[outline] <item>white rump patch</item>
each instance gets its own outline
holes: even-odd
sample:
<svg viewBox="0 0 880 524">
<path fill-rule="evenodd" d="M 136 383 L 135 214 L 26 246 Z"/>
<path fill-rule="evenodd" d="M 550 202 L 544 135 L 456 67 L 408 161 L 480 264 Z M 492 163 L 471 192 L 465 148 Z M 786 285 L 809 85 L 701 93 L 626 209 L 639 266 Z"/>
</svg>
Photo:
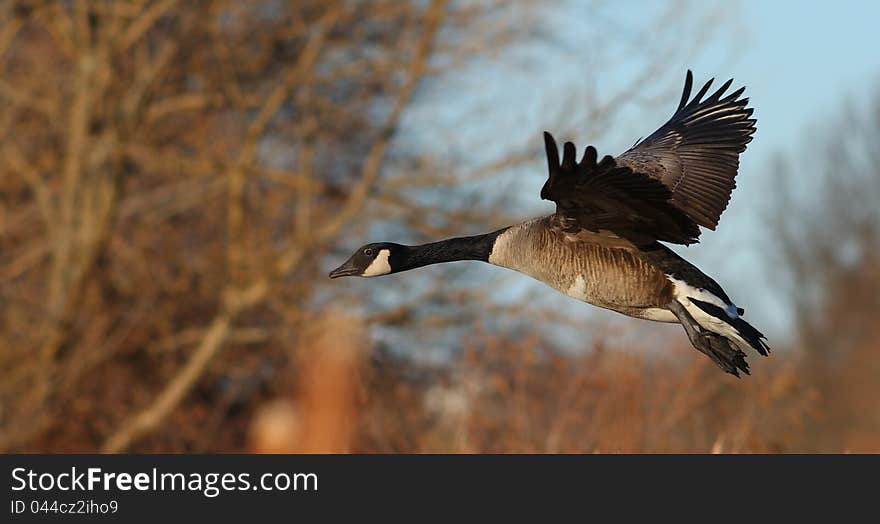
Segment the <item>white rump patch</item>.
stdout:
<svg viewBox="0 0 880 524">
<path fill-rule="evenodd" d="M 667 278 L 674 284 L 674 295 L 686 308 L 691 304 L 689 299 L 692 298 L 713 304 L 724 310 L 731 319 L 739 318 L 736 304 L 726 304 L 723 300 L 712 293 L 704 289 L 694 287 L 681 280 L 678 280 L 667 274 Z"/>
<path fill-rule="evenodd" d="M 362 274 L 363 277 L 372 277 L 384 275 L 390 273 L 392 269 L 389 262 L 390 250 L 386 249 L 382 249 L 373 261 Z"/>
<path fill-rule="evenodd" d="M 674 285 L 674 291 L 675 299 L 679 301 L 698 324 L 706 330 L 719 334 L 737 342 L 743 350 L 751 347 L 730 324 L 707 313 L 689 300 L 692 298 L 715 305 L 724 310 L 731 319 L 735 319 L 739 317 L 736 306 L 727 304 L 721 299 L 707 290 L 694 287 L 684 282 L 667 275 L 669 279 Z"/>
</svg>

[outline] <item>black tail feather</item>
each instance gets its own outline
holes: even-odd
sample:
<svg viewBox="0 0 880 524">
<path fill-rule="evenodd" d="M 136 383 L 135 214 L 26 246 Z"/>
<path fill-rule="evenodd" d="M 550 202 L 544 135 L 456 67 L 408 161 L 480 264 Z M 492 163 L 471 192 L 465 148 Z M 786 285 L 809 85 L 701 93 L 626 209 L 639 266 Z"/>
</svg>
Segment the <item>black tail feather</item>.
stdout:
<svg viewBox="0 0 880 524">
<path fill-rule="evenodd" d="M 729 323 L 737 330 L 744 340 L 763 356 L 769 356 L 770 349 L 766 342 L 766 337 L 750 324 L 741 318 L 732 319 Z"/>
</svg>

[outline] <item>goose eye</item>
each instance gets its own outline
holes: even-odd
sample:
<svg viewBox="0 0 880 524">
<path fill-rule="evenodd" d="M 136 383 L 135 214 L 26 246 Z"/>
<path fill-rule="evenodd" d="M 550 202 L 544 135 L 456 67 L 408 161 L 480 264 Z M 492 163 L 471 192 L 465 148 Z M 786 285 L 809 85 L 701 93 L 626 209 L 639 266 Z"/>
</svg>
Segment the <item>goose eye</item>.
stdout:
<svg viewBox="0 0 880 524">
<path fill-rule="evenodd" d="M 367 256 L 371 256 L 373 255 L 373 251 L 371 248 L 367 248 L 362 252 Z"/>
</svg>

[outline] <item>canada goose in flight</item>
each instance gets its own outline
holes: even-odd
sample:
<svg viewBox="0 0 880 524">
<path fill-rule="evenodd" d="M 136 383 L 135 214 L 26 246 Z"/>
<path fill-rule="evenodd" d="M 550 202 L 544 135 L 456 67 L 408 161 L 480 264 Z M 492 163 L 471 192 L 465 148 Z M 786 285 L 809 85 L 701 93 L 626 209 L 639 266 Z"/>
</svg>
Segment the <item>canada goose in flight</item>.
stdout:
<svg viewBox="0 0 880 524">
<path fill-rule="evenodd" d="M 330 277 L 354 276 L 371 277 L 395 273 L 437 263 L 464 260 L 478 260 L 524 273 L 574 298 L 633 317 L 663 322 L 681 323 L 694 347 L 712 359 L 721 369 L 738 377 L 740 371 L 750 373 L 743 349 L 749 347 L 766 356 L 769 349 L 762 334 L 740 317 L 743 313 L 714 280 L 659 242 L 689 245 L 698 241 L 701 226 L 714 230 L 734 188 L 739 159 L 756 129 L 747 98 L 739 98 L 745 87 L 724 96 L 732 80 L 704 99 L 713 81 L 708 81 L 691 100 L 692 73 L 688 71 L 679 106 L 668 122 L 620 156 L 598 159 L 596 149 L 589 145 L 578 163 L 574 143 L 565 142 L 561 163 L 556 142 L 548 132 L 544 136 L 550 176 L 540 192 L 542 198 L 556 202 L 556 213 L 481 235 L 448 239 L 415 247 L 385 242 L 368 244 L 358 249 L 345 263 L 330 273 Z"/>
</svg>

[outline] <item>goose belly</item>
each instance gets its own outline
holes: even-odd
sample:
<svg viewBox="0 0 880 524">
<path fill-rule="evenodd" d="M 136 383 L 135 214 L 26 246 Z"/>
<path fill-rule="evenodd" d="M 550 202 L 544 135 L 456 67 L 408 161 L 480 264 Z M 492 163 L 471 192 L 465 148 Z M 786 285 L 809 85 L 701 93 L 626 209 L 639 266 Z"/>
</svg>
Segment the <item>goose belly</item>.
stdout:
<svg viewBox="0 0 880 524">
<path fill-rule="evenodd" d="M 588 288 L 586 278 L 582 275 L 577 275 L 571 285 L 566 289 L 559 289 L 565 294 L 571 297 L 591 304 L 618 312 L 632 317 L 661 322 L 675 323 L 679 321 L 670 310 L 660 307 L 645 307 L 645 303 L 656 303 L 657 300 L 652 299 L 653 294 L 663 289 L 656 289 L 652 282 L 631 282 L 629 292 L 625 293 L 602 290 L 590 292 Z"/>
<path fill-rule="evenodd" d="M 659 300 L 655 297 L 664 295 L 662 287 L 657 287 L 651 282 L 641 282 L 638 289 L 629 288 L 627 293 L 617 293 L 601 290 L 591 293 L 585 290 L 587 281 L 579 274 L 572 285 L 567 289 L 561 291 L 571 297 L 596 306 L 618 312 L 631 317 L 660 322 L 678 322 L 678 318 L 670 310 L 660 306 L 663 299 Z"/>
<path fill-rule="evenodd" d="M 632 317 L 654 321 L 674 323 L 679 321 L 671 311 L 662 306 L 666 294 L 664 284 L 650 275 L 646 280 L 637 275 L 630 274 L 626 286 L 620 286 L 608 285 L 610 279 L 593 286 L 588 285 L 587 277 L 578 274 L 567 288 L 557 288 L 563 293 L 578 300 L 600 307 L 618 312 Z"/>
<path fill-rule="evenodd" d="M 549 216 L 510 227 L 496 239 L 488 259 L 489 263 L 515 270 L 530 276 L 578 300 L 635 317 L 664 322 L 676 322 L 675 316 L 664 308 L 673 300 L 673 288 L 665 273 L 652 262 L 642 257 L 636 247 L 626 241 L 585 233 L 571 235 L 549 226 Z"/>
</svg>

